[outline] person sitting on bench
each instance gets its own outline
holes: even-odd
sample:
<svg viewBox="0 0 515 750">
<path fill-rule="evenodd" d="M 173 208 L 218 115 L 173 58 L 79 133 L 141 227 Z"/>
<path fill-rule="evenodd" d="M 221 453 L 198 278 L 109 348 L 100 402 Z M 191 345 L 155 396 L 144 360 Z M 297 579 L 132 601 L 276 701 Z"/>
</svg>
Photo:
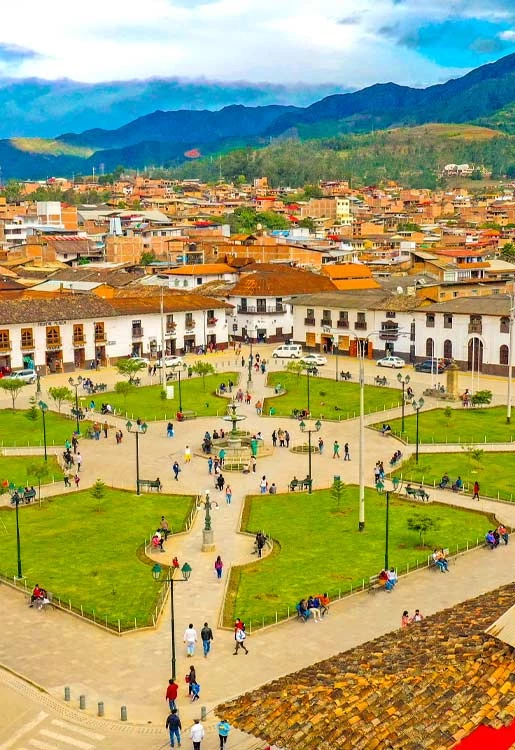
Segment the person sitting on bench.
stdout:
<svg viewBox="0 0 515 750">
<path fill-rule="evenodd" d="M 443 488 L 447 488 L 450 483 L 450 479 L 447 473 L 444 473 L 439 484 L 439 487 L 443 489 Z"/>
<path fill-rule="evenodd" d="M 159 547 L 162 552 L 164 552 L 163 543 L 164 541 L 162 536 L 158 529 L 156 531 L 152 538 L 152 546 L 155 548 Z"/>
<path fill-rule="evenodd" d="M 460 492 L 463 488 L 463 482 L 460 476 L 459 475 L 456 481 L 452 486 L 452 490 L 455 492 Z"/>
<path fill-rule="evenodd" d="M 299 617 L 303 618 L 306 621 L 310 616 L 310 612 L 307 606 L 307 603 L 305 599 L 302 599 L 297 606 L 297 610 Z"/>
<path fill-rule="evenodd" d="M 389 579 L 387 571 L 383 569 L 379 574 L 378 578 L 380 585 L 384 586 L 385 590 L 390 591 L 394 588 L 395 584 L 392 580 Z"/>
<path fill-rule="evenodd" d="M 441 572 L 449 572 L 448 567 L 448 562 L 442 550 L 435 549 L 432 555 L 433 560 L 435 565 L 439 568 Z"/>
<path fill-rule="evenodd" d="M 384 435 L 389 432 L 391 432 L 391 427 L 389 424 L 385 423 L 384 422 L 380 431 L 383 435 Z"/>
</svg>

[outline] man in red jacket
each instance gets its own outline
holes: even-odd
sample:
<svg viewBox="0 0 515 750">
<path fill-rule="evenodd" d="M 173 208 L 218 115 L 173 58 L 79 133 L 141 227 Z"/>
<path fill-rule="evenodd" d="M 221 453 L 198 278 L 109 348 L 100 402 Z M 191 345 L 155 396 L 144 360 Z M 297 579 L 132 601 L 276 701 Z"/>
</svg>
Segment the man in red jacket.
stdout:
<svg viewBox="0 0 515 750">
<path fill-rule="evenodd" d="M 176 704 L 175 702 L 177 697 L 178 691 L 178 685 L 171 678 L 167 687 L 166 694 L 166 699 L 168 702 L 170 711 L 176 709 Z"/>
</svg>

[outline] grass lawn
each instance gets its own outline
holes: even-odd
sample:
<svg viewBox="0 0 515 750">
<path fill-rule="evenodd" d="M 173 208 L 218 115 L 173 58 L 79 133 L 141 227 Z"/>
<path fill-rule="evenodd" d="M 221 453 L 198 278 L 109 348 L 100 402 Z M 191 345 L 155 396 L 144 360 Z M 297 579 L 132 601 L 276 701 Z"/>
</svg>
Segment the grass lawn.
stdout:
<svg viewBox="0 0 515 750">
<path fill-rule="evenodd" d="M 340 419 L 346 419 L 353 418 L 359 415 L 359 384 L 350 382 L 337 382 L 328 378 L 310 376 L 310 407 L 313 418 Z M 280 396 L 265 399 L 263 412 L 267 415 L 272 406 L 277 416 L 290 416 L 293 409 L 307 409 L 307 376 L 303 374 L 299 375 L 292 373 L 282 372 L 280 373 L 270 373 L 268 377 L 268 385 L 273 387 L 279 383 L 286 389 L 286 393 Z M 365 404 L 365 413 L 371 413 L 398 406 L 401 402 L 401 390 L 377 386 L 365 386 L 364 392 Z"/>
<path fill-rule="evenodd" d="M 448 418 L 445 414 L 445 409 L 433 409 L 419 412 L 419 439 L 421 443 L 478 443 L 487 442 L 512 442 L 515 438 L 515 424 L 507 425 L 506 420 L 506 405 L 488 408 L 452 409 L 452 413 Z M 416 439 L 416 417 L 411 406 L 406 405 L 405 432 L 404 436 L 410 443 L 414 443 Z M 401 418 L 388 421 L 394 433 L 401 435 Z M 383 423 L 378 423 L 372 427 L 380 429 Z"/>
<path fill-rule="evenodd" d="M 38 413 L 37 419 L 33 420 L 28 417 L 28 410 L 0 409 L 0 446 L 12 446 L 43 445 L 43 432 L 42 415 Z M 77 422 L 55 412 L 48 411 L 45 418 L 46 422 L 47 445 L 64 445 L 65 439 L 71 439 Z M 81 422 L 81 431 L 85 431 L 90 426 L 91 422 Z"/>
<path fill-rule="evenodd" d="M 31 467 L 37 466 L 41 466 L 45 463 L 43 456 L 10 456 L 6 457 L 0 457 L 0 483 L 4 482 L 13 483 L 17 486 L 34 485 L 37 490 L 38 485 L 38 481 L 31 471 Z M 41 478 L 41 484 L 52 482 L 52 476 L 58 481 L 62 481 L 63 473 L 55 456 L 48 455 L 47 463 L 47 476 Z"/>
<path fill-rule="evenodd" d="M 182 530 L 193 503 L 193 497 L 150 494 L 137 496 L 133 493 L 105 488 L 105 498 L 98 500 L 93 498 L 90 491 L 73 492 L 47 500 L 40 506 L 21 506 L 20 521 L 23 572 L 30 586 L 37 582 L 67 603 L 69 599 L 74 608 L 92 613 L 105 622 L 105 616 L 117 629 L 119 617 L 122 627 L 134 627 L 135 617 L 140 626 L 149 623 L 161 588 L 153 581 L 150 566 L 137 556 L 145 540 L 156 527 L 162 514 L 166 515 L 173 531 Z M 15 513 L 10 509 L 1 509 L 0 550 L 1 572 L 12 577 L 16 572 L 16 550 Z M 173 540 L 168 538 L 166 559 L 170 562 Z"/>
<path fill-rule="evenodd" d="M 513 501 L 514 497 L 513 476 L 515 476 L 515 453 L 507 452 L 483 452 L 479 459 L 474 459 L 472 452 L 464 451 L 457 453 L 419 454 L 419 462 L 417 466 L 414 458 L 408 459 L 405 463 L 392 473 L 392 477 L 402 475 L 404 481 L 423 482 L 427 484 L 439 483 L 443 474 L 447 472 L 452 482 L 460 475 L 465 484 L 465 490 L 472 490 L 473 483 L 477 480 L 480 485 L 481 495 Z"/>
<path fill-rule="evenodd" d="M 96 399 L 97 405 L 101 402 L 108 402 L 115 407 L 117 412 L 127 413 L 129 418 L 141 418 L 147 421 L 156 420 L 174 419 L 179 408 L 179 394 L 178 381 L 173 381 L 174 389 L 174 399 L 161 399 L 162 389 L 160 385 L 151 386 L 135 387 L 133 392 L 125 399 L 114 392 L 107 392 L 99 395 Z M 198 416 L 212 416 L 226 413 L 228 399 L 215 395 L 216 388 L 223 382 L 227 383 L 230 378 L 234 383 L 238 382 L 239 374 L 232 372 L 225 372 L 214 375 L 206 376 L 204 389 L 202 378 L 198 377 L 193 378 L 181 377 L 182 404 L 183 410 L 197 411 Z"/>
<path fill-rule="evenodd" d="M 323 490 L 308 494 L 293 493 L 278 495 L 253 496 L 247 499 L 242 522 L 243 529 L 254 533 L 261 529 L 276 540 L 275 553 L 261 561 L 233 569 L 224 615 L 226 625 L 238 616 L 257 627 L 275 620 L 275 612 L 285 617 L 288 605 L 293 613 L 295 605 L 302 597 L 327 591 L 332 598 L 354 586 L 361 586 L 362 579 L 378 573 L 384 564 L 385 516 L 385 496 L 367 489 L 365 500 L 366 527 L 364 532 L 358 533 L 358 487 L 348 485 L 339 513 L 329 490 Z M 475 544 L 477 538 L 482 538 L 491 524 L 487 515 L 434 503 L 428 505 L 392 498 L 390 502 L 390 549 L 389 562 L 401 572 L 406 570 L 406 565 L 415 566 L 417 560 L 425 562 L 435 545 L 452 549 L 465 547 L 467 540 Z M 428 516 L 438 522 L 438 530 L 427 533 L 426 548 L 421 548 L 418 534 L 407 529 L 407 518 L 417 514 Z"/>
</svg>

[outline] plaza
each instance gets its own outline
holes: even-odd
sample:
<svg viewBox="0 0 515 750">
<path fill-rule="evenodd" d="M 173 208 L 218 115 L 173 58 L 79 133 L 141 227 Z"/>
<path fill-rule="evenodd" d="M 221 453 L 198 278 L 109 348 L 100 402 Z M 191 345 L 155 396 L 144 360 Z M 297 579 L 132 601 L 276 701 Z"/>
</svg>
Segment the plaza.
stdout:
<svg viewBox="0 0 515 750">
<path fill-rule="evenodd" d="M 159 476 L 163 486 L 163 514 L 168 512 L 164 499 L 169 494 L 203 497 L 207 488 L 220 507 L 211 511 L 216 552 L 201 552 L 204 511 L 199 509 L 190 531 L 169 537 L 164 553 L 148 553 L 149 561 L 169 565 L 173 556 L 193 567 L 190 580 L 175 586 L 178 700 L 183 726 L 200 713 L 199 704 L 190 704 L 184 679 L 189 665 L 182 642 L 183 629 L 192 621 L 199 632 L 205 620 L 213 628 L 215 640 L 209 658 L 203 659 L 198 645 L 194 660 L 201 689 L 200 705 L 208 708 L 206 750 L 217 747 L 213 707 L 263 684 L 398 628 L 402 610 L 422 607 L 426 616 L 512 581 L 514 557 L 512 544 L 490 556 L 482 547 L 455 558 L 451 576 L 436 580 L 428 597 L 428 576 L 435 576 L 424 566 L 400 579 L 398 590 L 390 596 L 356 593 L 333 603 L 330 614 L 319 627 L 324 636 L 290 619 L 265 629 L 254 621 L 248 640 L 249 655 L 233 658 L 233 630 L 221 627 L 227 582 L 231 570 L 242 564 L 256 564 L 253 535 L 240 533 L 244 497 L 258 494 L 261 475 L 277 485 L 279 493 L 286 492 L 292 477 L 307 475 L 308 455 L 280 448 L 258 461 L 256 473 L 224 472 L 234 492 L 230 506 L 215 488 L 200 447 L 204 433 L 225 425 L 216 415 L 178 423 L 174 419 L 175 437 L 167 438 L 165 421 L 153 421 L 144 413 L 133 415 L 148 420 L 148 431 L 139 437 L 140 476 L 149 480 Z M 3 633 L 16 633 L 16 637 L 2 641 L 0 663 L 47 690 L 48 709 L 42 725 L 63 710 L 72 713 L 56 721 L 74 721 L 103 740 L 85 739 L 89 744 L 116 748 L 116 731 L 122 732 L 128 748 L 161 748 L 167 738 L 163 728 L 166 711 L 164 694 L 170 671 L 170 619 L 166 605 L 156 628 L 117 636 L 58 609 L 40 613 L 28 608 L 22 594 L 2 585 L 0 620 Z M 125 418 L 109 417 L 113 427 L 124 430 L 123 443 L 116 445 L 112 428 L 107 439 L 79 441 L 83 461 L 80 493 L 70 489 L 63 501 L 80 508 L 80 496 L 100 477 L 107 486 L 127 490 L 126 514 L 130 522 L 132 505 L 152 501 L 156 526 L 161 515 L 158 494 L 136 496 L 135 437 L 125 431 Z M 357 485 L 359 476 L 357 420 L 323 421 L 320 432 L 326 447 L 323 455 L 313 454 L 314 503 L 317 491 L 331 486 L 334 475 L 340 475 L 346 485 Z M 291 448 L 306 443 L 297 420 L 256 415 L 255 400 L 276 397 L 263 375 L 252 372 L 252 403 L 239 407 L 245 430 L 260 432 L 269 445 L 272 431 L 281 427 L 291 432 Z M 470 497 L 437 490 L 431 491 L 431 500 L 492 515 L 512 528 L 515 524 L 515 505 L 484 498 L 473 506 Z M 378 459 L 387 466 L 397 442 L 367 428 L 365 444 L 366 485 L 373 488 L 372 469 Z M 236 368 L 237 358 L 225 352 L 210 359 L 218 367 L 221 381 Z M 233 730 L 229 746 L 247 749 L 265 747 L 263 743 Z M 352 461 L 333 460 L 331 448 L 334 440 L 350 444 Z M 367 417 L 367 425 L 399 416 L 399 407 Z M 42 486 L 43 498 L 63 494 L 62 482 Z M 225 565 L 222 582 L 217 582 L 213 567 L 215 554 L 220 554 Z M 488 381 L 500 405 L 505 383 L 494 378 Z M 413 386 L 418 396 L 426 385 L 427 376 L 414 374 Z M 11 695 L 21 691 L 14 676 L 2 676 Z M 108 723 L 94 718 L 98 701 L 104 702 Z M 290 492 L 291 526 L 295 524 L 295 499 L 309 496 Z M 22 557 L 24 553 L 24 514 L 38 509 L 20 508 Z M 382 549 L 367 574 L 376 575 L 382 564 Z M 0 744 L 7 740 L 13 726 L 0 727 Z M 177 459 L 182 470 L 176 483 L 170 465 Z M 240 387 L 247 388 L 247 370 L 239 366 Z M 129 723 L 120 724 L 120 706 L 127 706 Z M 194 453 L 190 463 L 184 463 L 184 449 L 188 444 Z M 87 709 L 78 713 L 78 696 L 86 695 Z M 63 705 L 64 687 L 71 687 L 72 702 Z M 24 740 L 23 735 L 9 747 L 21 750 Z M 101 380 L 113 382 L 116 376 L 104 371 Z M 346 364 L 356 377 L 356 361 L 346 360 Z M 373 533 L 372 515 L 369 529 L 365 526 L 364 541 Z M 405 459 L 414 451 L 411 444 L 402 448 Z M 108 528 L 113 544 L 116 553 L 116 529 Z M 63 565 L 70 565 L 74 552 L 71 544 L 68 561 L 64 556 Z M 37 659 L 33 649 L 35 631 L 38 639 Z M 143 528 L 141 543 L 153 528 Z M 327 376 L 335 369 L 332 360 L 327 366 Z M 299 388 L 297 396 L 303 406 L 304 395 Z M 249 625 L 247 612 L 237 612 Z M 115 737 L 110 744 L 104 744 L 109 733 Z M 274 563 L 265 556 L 264 565 Z"/>
</svg>

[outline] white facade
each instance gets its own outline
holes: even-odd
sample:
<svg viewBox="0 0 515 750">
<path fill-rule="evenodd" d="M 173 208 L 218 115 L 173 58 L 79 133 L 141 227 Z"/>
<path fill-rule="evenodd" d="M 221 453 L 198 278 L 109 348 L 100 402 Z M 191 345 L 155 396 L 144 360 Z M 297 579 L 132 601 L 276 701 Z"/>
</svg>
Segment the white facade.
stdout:
<svg viewBox="0 0 515 750">
<path fill-rule="evenodd" d="M 231 320 L 231 329 L 230 334 L 240 340 L 252 339 L 253 341 L 274 342 L 291 338 L 293 334 L 293 314 L 291 305 L 285 303 L 282 297 L 237 297 L 227 296 L 227 301 L 235 307 Z"/>
</svg>

